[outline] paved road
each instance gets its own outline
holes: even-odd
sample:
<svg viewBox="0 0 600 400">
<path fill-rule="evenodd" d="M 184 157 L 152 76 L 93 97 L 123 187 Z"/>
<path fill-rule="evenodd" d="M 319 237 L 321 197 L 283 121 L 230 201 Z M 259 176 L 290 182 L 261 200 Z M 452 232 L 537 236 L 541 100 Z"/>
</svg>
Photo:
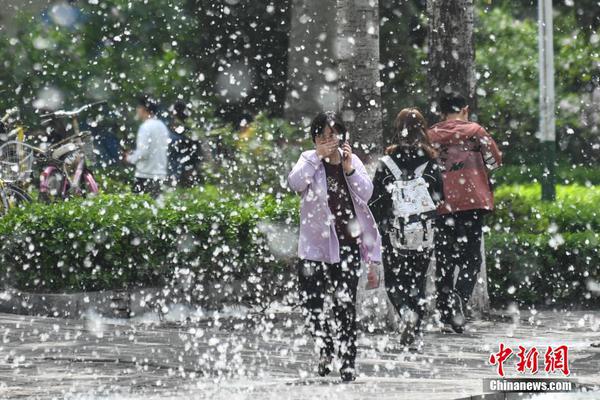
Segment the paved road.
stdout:
<svg viewBox="0 0 600 400">
<path fill-rule="evenodd" d="M 399 349 L 396 335 L 361 334 L 358 362 L 360 376 L 354 384 L 340 384 L 337 377 L 318 379 L 314 377 L 315 362 L 311 341 L 306 340 L 300 320 L 296 314 L 276 313 L 265 316 L 240 313 L 234 317 L 207 315 L 194 322 L 149 323 L 141 320 L 117 321 L 91 316 L 83 321 L 0 314 L 0 398 L 79 399 L 262 399 L 456 399 L 482 393 L 482 378 L 495 376 L 495 369 L 487 363 L 490 352 L 496 351 L 500 341 L 512 348 L 566 344 L 570 350 L 569 355 L 572 377 L 584 383 L 600 385 L 600 348 L 590 346 L 600 341 L 600 312 L 579 312 L 559 313 L 547 312 L 523 315 L 515 321 L 476 321 L 465 335 L 443 334 L 432 328 L 426 334 L 423 354 L 406 353 Z M 518 376 L 514 364 L 506 366 L 507 376 Z M 578 398 L 588 399 L 600 397 L 599 393 Z"/>
</svg>

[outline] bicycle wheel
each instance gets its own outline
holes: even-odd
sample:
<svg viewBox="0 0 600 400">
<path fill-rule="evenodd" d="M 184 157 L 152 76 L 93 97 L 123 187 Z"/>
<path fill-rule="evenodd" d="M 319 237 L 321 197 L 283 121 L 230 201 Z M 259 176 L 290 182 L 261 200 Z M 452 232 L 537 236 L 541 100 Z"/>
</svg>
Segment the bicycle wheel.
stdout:
<svg viewBox="0 0 600 400">
<path fill-rule="evenodd" d="M 0 189 L 0 214 L 3 215 L 7 213 L 11 209 L 19 206 L 25 203 L 29 203 L 31 200 L 30 196 L 23 190 L 20 188 L 9 184 Z"/>
</svg>

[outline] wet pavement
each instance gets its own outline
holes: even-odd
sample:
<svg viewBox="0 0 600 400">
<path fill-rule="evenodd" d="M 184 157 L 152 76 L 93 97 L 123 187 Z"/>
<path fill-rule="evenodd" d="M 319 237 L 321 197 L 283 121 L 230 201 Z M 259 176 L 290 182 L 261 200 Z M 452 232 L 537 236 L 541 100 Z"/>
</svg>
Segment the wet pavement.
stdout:
<svg viewBox="0 0 600 400">
<path fill-rule="evenodd" d="M 482 394 L 484 378 L 496 377 L 496 368 L 488 363 L 489 354 L 497 351 L 500 342 L 511 348 L 537 346 L 541 354 L 539 378 L 552 377 L 543 371 L 543 353 L 547 346 L 568 345 L 571 377 L 586 385 L 600 385 L 600 348 L 593 345 L 600 344 L 600 311 L 560 312 L 544 311 L 522 313 L 519 317 L 474 321 L 464 335 L 444 334 L 429 324 L 421 354 L 406 352 L 399 347 L 397 334 L 360 334 L 358 363 L 359 375 L 356 383 L 342 384 L 335 372 L 328 378 L 315 377 L 316 361 L 311 340 L 307 340 L 298 314 L 290 312 L 255 314 L 238 310 L 224 314 L 194 314 L 192 320 L 186 322 L 182 311 L 167 322 L 159 322 L 151 316 L 130 320 L 105 319 L 93 314 L 78 320 L 0 314 L 0 398 L 77 399 L 314 399 L 458 399 Z M 505 363 L 507 377 L 532 377 L 517 373 L 514 358 Z M 600 393 L 561 396 L 565 399 L 600 398 Z M 544 400 L 558 396 L 545 395 Z"/>
</svg>

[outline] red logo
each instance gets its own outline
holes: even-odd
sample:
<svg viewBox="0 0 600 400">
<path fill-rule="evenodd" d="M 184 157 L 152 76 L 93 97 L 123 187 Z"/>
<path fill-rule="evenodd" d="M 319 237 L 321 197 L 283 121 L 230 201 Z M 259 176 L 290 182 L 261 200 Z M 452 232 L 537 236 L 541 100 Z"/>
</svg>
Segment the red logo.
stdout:
<svg viewBox="0 0 600 400">
<path fill-rule="evenodd" d="M 517 358 L 516 369 L 519 373 L 523 373 L 527 372 L 535 375 L 538 371 L 539 353 L 538 349 L 534 346 L 528 349 L 522 346 L 518 346 L 518 352 L 514 352 L 511 348 L 505 346 L 504 343 L 500 343 L 498 352 L 490 354 L 489 363 L 497 367 L 497 372 L 499 376 L 504 377 L 505 375 L 504 363 L 506 362 L 515 354 Z M 562 372 L 563 375 L 568 376 L 570 373 L 568 363 L 568 348 L 565 344 L 557 347 L 548 346 L 544 354 L 544 371 L 548 373 Z"/>
<path fill-rule="evenodd" d="M 538 371 L 538 360 L 539 354 L 537 349 L 535 346 L 528 350 L 524 347 L 519 345 L 519 352 L 516 354 L 519 360 L 517 363 L 517 371 L 521 373 L 528 371 L 532 374 L 536 374 Z"/>
<path fill-rule="evenodd" d="M 570 373 L 568 365 L 568 346 L 562 345 L 553 349 L 551 346 L 548 346 L 544 357 L 545 361 L 545 372 L 553 373 L 557 370 L 561 371 L 566 377 Z"/>
</svg>

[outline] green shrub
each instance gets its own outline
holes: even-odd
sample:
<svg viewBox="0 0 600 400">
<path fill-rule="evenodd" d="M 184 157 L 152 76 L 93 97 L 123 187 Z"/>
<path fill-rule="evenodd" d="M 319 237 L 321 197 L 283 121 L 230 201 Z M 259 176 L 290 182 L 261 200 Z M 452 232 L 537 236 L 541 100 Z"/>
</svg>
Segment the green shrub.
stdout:
<svg viewBox="0 0 600 400">
<path fill-rule="evenodd" d="M 540 202 L 541 190 L 540 185 L 513 185 L 498 187 L 495 191 L 497 207 L 489 222 L 493 229 L 516 233 L 536 234 L 591 231 L 600 232 L 600 212 L 597 206 L 600 202 L 600 186 L 583 186 L 579 185 L 557 186 L 557 200 L 553 202 Z"/>
<path fill-rule="evenodd" d="M 504 305 L 515 301 L 520 304 L 565 305 L 580 307 L 600 304 L 598 286 L 600 282 L 599 255 L 600 235 L 596 232 L 578 232 L 574 233 L 553 234 L 493 233 L 486 241 L 488 281 L 489 292 L 492 303 L 496 305 Z"/>
<path fill-rule="evenodd" d="M 0 263 L 2 272 L 11 283 L 22 289 L 47 291 L 68 290 L 96 290 L 128 286 L 161 284 L 169 279 L 176 268 L 187 268 L 194 274 L 199 285 L 209 282 L 219 282 L 224 286 L 235 281 L 245 282 L 252 290 L 235 294 L 240 297 L 245 295 L 260 296 L 270 289 L 265 285 L 287 262 L 272 256 L 264 233 L 259 228 L 262 221 L 281 221 L 286 227 L 293 225 L 297 203 L 295 198 L 278 199 L 271 195 L 241 196 L 222 192 L 212 187 L 173 193 L 155 202 L 148 197 L 129 194 L 117 195 L 102 195 L 86 200 L 81 199 L 49 205 L 34 203 L 22 209 L 16 210 L 0 220 Z M 272 274 L 268 279 L 261 274 Z"/>
<path fill-rule="evenodd" d="M 496 191 L 497 210 L 488 221 L 491 231 L 486 242 L 490 295 L 494 303 L 503 304 L 512 301 L 541 304 L 570 303 L 580 305 L 598 303 L 598 293 L 589 289 L 600 281 L 600 255 L 598 251 L 600 236 L 600 214 L 597 206 L 600 202 L 600 186 L 583 186 L 579 185 L 557 186 L 557 202 L 540 202 L 540 185 L 513 185 L 500 187 Z"/>
<path fill-rule="evenodd" d="M 88 199 L 77 199 L 48 206 L 36 203 L 14 211 L 0 220 L 0 271 L 7 282 L 25 290 L 59 291 L 66 290 L 94 290 L 136 286 L 161 285 L 173 279 L 174 271 L 186 269 L 193 278 L 195 287 L 204 287 L 204 293 L 216 283 L 226 293 L 234 282 L 242 282 L 242 287 L 232 293 L 231 301 L 251 298 L 256 301 L 281 294 L 282 286 L 288 285 L 294 251 L 282 256 L 269 236 L 289 236 L 291 246 L 298 221 L 299 197 L 289 194 L 241 195 L 207 186 L 203 188 L 175 191 L 156 201 L 144 196 L 125 194 L 107 194 Z M 497 188 L 497 210 L 487 221 L 490 230 L 486 237 L 490 295 L 494 305 L 516 302 L 523 304 L 598 304 L 600 220 L 596 207 L 600 198 L 600 187 L 575 185 L 558 187 L 557 203 L 541 203 L 539 185 L 514 185 Z M 264 224 L 275 226 L 275 232 L 266 230 Z"/>
</svg>

